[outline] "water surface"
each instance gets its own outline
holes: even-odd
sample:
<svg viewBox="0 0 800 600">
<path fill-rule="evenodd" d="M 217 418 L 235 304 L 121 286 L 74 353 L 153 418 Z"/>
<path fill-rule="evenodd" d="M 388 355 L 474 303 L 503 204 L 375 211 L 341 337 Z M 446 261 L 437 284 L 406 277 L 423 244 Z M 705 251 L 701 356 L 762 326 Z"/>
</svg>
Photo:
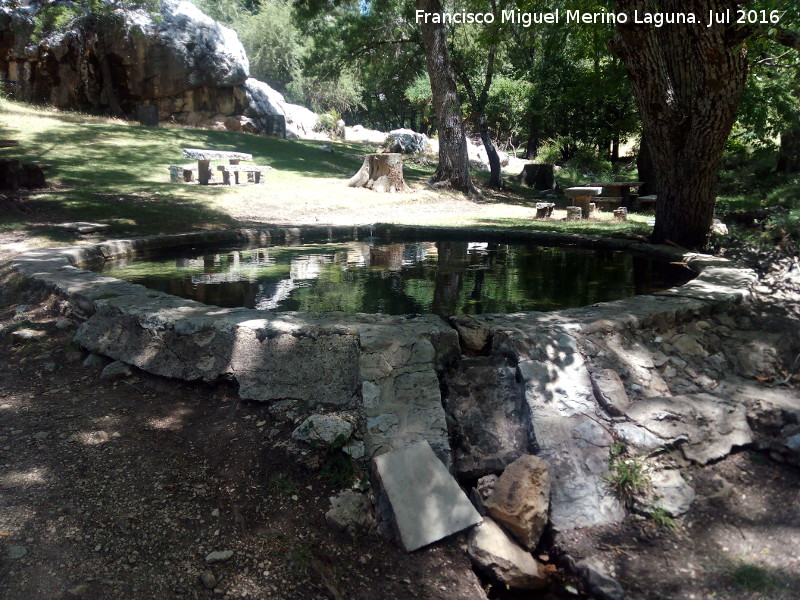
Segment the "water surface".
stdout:
<svg viewBox="0 0 800 600">
<path fill-rule="evenodd" d="M 583 306 L 661 290 L 687 282 L 695 274 L 684 266 L 643 258 L 621 251 L 596 250 L 571 246 L 539 246 L 528 243 L 433 241 L 383 244 L 365 241 L 198 251 L 146 260 L 106 263 L 103 274 L 134 282 L 160 291 L 222 307 L 245 307 L 276 311 L 290 311 L 404 314 L 432 312 L 443 316 L 467 313 L 501 313 L 536 310 L 544 311 Z"/>
</svg>

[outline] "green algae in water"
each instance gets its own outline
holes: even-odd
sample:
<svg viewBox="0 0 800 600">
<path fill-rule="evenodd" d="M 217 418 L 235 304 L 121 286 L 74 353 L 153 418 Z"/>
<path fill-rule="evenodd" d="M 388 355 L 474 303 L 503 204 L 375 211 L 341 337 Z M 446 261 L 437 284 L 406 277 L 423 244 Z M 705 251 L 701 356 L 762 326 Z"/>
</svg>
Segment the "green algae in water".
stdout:
<svg viewBox="0 0 800 600">
<path fill-rule="evenodd" d="M 103 274 L 138 283 L 150 288 L 219 307 L 244 307 L 276 311 L 330 312 L 402 314 L 431 312 L 442 315 L 554 310 L 589 305 L 669 288 L 686 282 L 695 275 L 684 266 L 638 257 L 629 253 L 564 246 L 451 241 L 378 244 L 358 240 L 354 242 L 219 250 L 204 253 L 105 265 Z"/>
</svg>

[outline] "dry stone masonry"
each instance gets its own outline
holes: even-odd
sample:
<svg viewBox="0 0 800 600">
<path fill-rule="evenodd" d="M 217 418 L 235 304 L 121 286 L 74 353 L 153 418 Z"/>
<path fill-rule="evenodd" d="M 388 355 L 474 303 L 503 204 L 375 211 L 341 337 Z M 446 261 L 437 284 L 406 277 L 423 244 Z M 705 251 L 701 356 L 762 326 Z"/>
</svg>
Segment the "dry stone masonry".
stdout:
<svg viewBox="0 0 800 600">
<path fill-rule="evenodd" d="M 217 243 L 250 243 L 342 235 L 359 231 L 309 228 L 192 233 L 27 252 L 14 259 L 15 270 L 64 296 L 85 320 L 75 338 L 81 345 L 126 367 L 186 380 L 236 380 L 241 398 L 270 403 L 277 411 L 290 404 L 296 415 L 296 443 L 337 447 L 365 462 L 374 459 L 379 515 L 395 524 L 402 545 L 410 551 L 480 522 L 481 518 L 457 483 L 477 486 L 471 493 L 475 506 L 493 518 L 470 534 L 469 552 L 477 567 L 502 582 L 524 588 L 540 586 L 543 572 L 528 552 L 535 548 L 542 530 L 548 522 L 556 533 L 619 521 L 626 513 L 606 483 L 612 444 L 623 442 L 631 453 L 647 455 L 667 447 L 677 448 L 688 460 L 702 465 L 720 458 L 738 446 L 754 443 L 788 458 L 800 454 L 800 416 L 795 402 L 751 389 L 747 380 L 726 379 L 725 385 L 710 384 L 708 375 L 690 370 L 692 356 L 725 371 L 730 368 L 716 343 L 692 334 L 692 327 L 707 331 L 705 317 L 747 298 L 755 275 L 721 259 L 628 242 L 586 238 L 588 244 L 661 254 L 664 258 L 685 261 L 700 274 L 682 288 L 583 308 L 553 312 L 450 317 L 280 313 L 206 306 L 83 270 L 90 262 L 162 249 Z M 681 515 L 691 504 L 695 492 L 677 469 L 655 472 L 649 494 L 637 499 L 639 510 Z M 333 499 L 327 522 L 353 536 L 375 528 L 368 496 L 355 491 Z M 740 356 L 738 371 L 761 374 L 784 354 L 777 340 L 767 341 L 775 353 L 761 352 L 761 363 Z M 692 326 L 648 344 L 629 335 L 631 329 L 670 331 L 683 322 Z M 576 241 L 575 235 L 531 234 L 536 239 Z M 429 511 L 430 519 L 420 527 L 419 512 Z M 683 383 L 686 376 L 708 392 Z M 449 515 L 442 505 L 463 507 Z M 756 340 L 738 340 L 740 348 Z"/>
</svg>

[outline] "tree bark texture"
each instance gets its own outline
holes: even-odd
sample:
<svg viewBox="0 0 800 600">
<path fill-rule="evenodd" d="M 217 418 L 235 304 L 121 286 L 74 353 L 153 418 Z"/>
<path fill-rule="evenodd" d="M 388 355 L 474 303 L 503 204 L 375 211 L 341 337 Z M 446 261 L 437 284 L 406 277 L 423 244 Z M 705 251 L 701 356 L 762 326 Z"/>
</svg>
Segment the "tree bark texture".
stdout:
<svg viewBox="0 0 800 600">
<path fill-rule="evenodd" d="M 402 192 L 410 190 L 404 182 L 402 155 L 397 153 L 366 154 L 361 168 L 348 182 L 348 187 L 365 187 L 377 192 Z"/>
<path fill-rule="evenodd" d="M 444 25 L 424 21 L 420 23 L 422 43 L 426 58 L 432 94 L 432 102 L 437 116 L 439 140 L 439 166 L 430 181 L 447 183 L 455 189 L 469 193 L 475 192 L 469 169 L 466 140 L 461 112 L 461 105 L 458 95 L 453 67 L 448 54 Z M 442 13 L 441 0 L 417 0 L 417 8 L 428 13 Z"/>
<path fill-rule="evenodd" d="M 498 153 L 490 134 L 488 122 L 485 113 L 485 107 L 488 100 L 488 93 L 492 82 L 494 70 L 494 63 L 498 45 L 494 44 L 489 52 L 483 86 L 479 94 L 476 93 L 468 74 L 459 61 L 453 60 L 454 66 L 457 70 L 472 105 L 473 111 L 477 114 L 480 137 L 487 155 L 490 171 L 489 187 L 503 189 L 502 169 Z"/>
<path fill-rule="evenodd" d="M 639 151 L 636 161 L 639 181 L 643 182 L 638 191 L 638 196 L 653 195 L 658 195 L 658 189 L 656 183 L 656 176 L 649 144 L 646 137 L 643 135 L 640 142 Z"/>
<path fill-rule="evenodd" d="M 660 242 L 669 241 L 688 248 L 699 248 L 706 244 L 713 218 L 718 163 L 736 115 L 747 76 L 746 53 L 741 34 L 733 25 L 717 24 L 707 27 L 709 11 L 721 12 L 731 8 L 734 15 L 736 2 L 728 0 L 616 0 L 616 11 L 628 13 L 628 24 L 618 24 L 612 46 L 624 62 L 642 119 L 643 131 L 649 145 L 659 195 L 653 241 Z M 658 28 L 649 24 L 634 24 L 634 12 L 695 13 L 698 24 L 668 24 Z"/>
</svg>

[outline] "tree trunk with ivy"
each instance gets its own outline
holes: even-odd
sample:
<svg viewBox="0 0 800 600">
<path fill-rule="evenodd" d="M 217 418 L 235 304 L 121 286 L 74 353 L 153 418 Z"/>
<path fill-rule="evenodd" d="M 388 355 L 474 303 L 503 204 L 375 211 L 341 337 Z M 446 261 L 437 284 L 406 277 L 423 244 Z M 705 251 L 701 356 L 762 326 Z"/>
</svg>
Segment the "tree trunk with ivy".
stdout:
<svg viewBox="0 0 800 600">
<path fill-rule="evenodd" d="M 429 17 L 428 22 L 420 22 L 422 43 L 426 58 L 432 94 L 432 102 L 437 118 L 437 128 L 439 136 L 439 165 L 431 180 L 435 183 L 446 184 L 457 190 L 469 193 L 476 192 L 470 175 L 466 141 L 461 111 L 461 105 L 458 95 L 453 67 L 448 52 L 444 25 L 431 23 Z M 443 12 L 440 0 L 417 0 L 417 8 L 429 14 L 438 14 Z"/>
<path fill-rule="evenodd" d="M 724 0 L 617 0 L 615 10 L 629 14 L 628 24 L 618 24 L 612 46 L 624 62 L 641 116 L 644 134 L 649 144 L 659 197 L 656 209 L 656 222 L 652 238 L 656 242 L 671 242 L 687 248 L 699 248 L 705 246 L 713 219 L 718 163 L 735 119 L 747 76 L 746 50 L 743 44 L 743 33 L 732 25 L 718 24 L 706 27 L 709 11 L 722 12 L 730 8 L 735 15 L 736 2 Z M 699 23 L 666 25 L 658 28 L 648 24 L 634 24 L 633 10 L 640 12 L 694 13 Z"/>
</svg>

